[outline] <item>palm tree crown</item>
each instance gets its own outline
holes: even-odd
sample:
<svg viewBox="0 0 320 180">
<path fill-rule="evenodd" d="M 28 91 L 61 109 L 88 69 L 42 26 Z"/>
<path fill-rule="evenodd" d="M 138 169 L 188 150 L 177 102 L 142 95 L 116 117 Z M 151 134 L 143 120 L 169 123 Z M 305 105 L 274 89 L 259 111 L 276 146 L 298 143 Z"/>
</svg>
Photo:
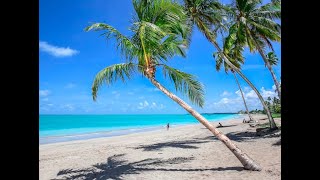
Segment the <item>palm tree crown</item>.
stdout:
<svg viewBox="0 0 320 180">
<path fill-rule="evenodd" d="M 131 25 L 129 29 L 133 34 L 129 37 L 125 36 L 108 24 L 100 23 L 96 23 L 89 26 L 84 30 L 88 31 L 92 30 L 99 31 L 104 31 L 103 34 L 107 39 L 112 38 L 116 39 L 116 46 L 127 61 L 126 63 L 112 65 L 102 70 L 97 74 L 93 83 L 92 90 L 93 99 L 96 100 L 99 88 L 103 83 L 110 84 L 120 79 L 124 81 L 131 78 L 134 73 L 139 73 L 150 79 L 154 79 L 157 68 L 162 68 L 165 77 L 169 77 L 174 83 L 176 90 L 183 92 L 192 102 L 201 107 L 204 105 L 204 97 L 203 86 L 191 75 L 168 66 L 164 63 L 175 55 L 179 55 L 185 57 L 185 49 L 189 43 L 186 37 L 189 30 L 186 24 L 186 16 L 182 8 L 179 4 L 170 2 L 172 0 L 133 0 L 133 4 L 135 12 Z"/>
<path fill-rule="evenodd" d="M 263 48 L 269 46 L 273 51 L 273 47 L 271 41 L 281 41 L 281 25 L 273 20 L 281 18 L 281 8 L 280 1 L 276 0 L 261 6 L 258 6 L 263 2 L 260 0 L 234 0 L 231 5 L 223 6 L 229 18 L 229 35 L 226 39 L 224 49 L 229 50 L 233 45 L 238 44 L 242 46 L 246 44 L 249 48 L 251 52 L 257 50 L 259 46 Z"/>
<path fill-rule="evenodd" d="M 273 52 L 269 52 L 266 56 L 267 60 L 269 61 L 270 65 L 277 65 L 279 60 L 275 53 Z"/>
<path fill-rule="evenodd" d="M 194 25 L 196 25 L 200 31 L 204 34 L 207 39 L 211 41 L 216 37 L 217 32 L 222 32 L 227 29 L 226 28 L 223 24 L 226 19 L 226 15 L 223 10 L 223 5 L 221 4 L 216 0 L 184 0 L 185 12 L 187 13 L 188 21 L 187 20 L 189 27 L 190 25 L 190 30 L 192 30 Z"/>
</svg>

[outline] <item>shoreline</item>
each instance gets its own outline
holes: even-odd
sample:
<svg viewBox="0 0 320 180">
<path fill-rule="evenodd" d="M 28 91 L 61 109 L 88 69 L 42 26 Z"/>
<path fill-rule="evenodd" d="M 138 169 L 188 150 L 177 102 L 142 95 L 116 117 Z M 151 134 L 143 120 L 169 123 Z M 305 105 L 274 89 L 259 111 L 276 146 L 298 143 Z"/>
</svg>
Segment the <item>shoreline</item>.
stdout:
<svg viewBox="0 0 320 180">
<path fill-rule="evenodd" d="M 99 138 L 55 143 L 39 145 L 39 178 L 43 180 L 56 179 L 157 179 L 175 180 L 175 178 L 196 180 L 201 179 L 240 179 L 252 180 L 256 179 L 273 180 L 281 180 L 281 137 L 261 137 L 253 136 L 255 129 L 246 124 L 242 123 L 242 119 L 232 119 L 221 122 L 224 127 L 218 129 L 227 136 L 242 150 L 264 168 L 259 172 L 246 171 L 238 160 L 226 146 L 214 137 L 212 133 L 201 124 L 194 124 L 176 127 L 168 130 L 164 129 L 155 131 L 143 132 L 105 138 Z M 258 120 L 260 124 L 267 123 L 265 119 L 266 115 L 253 115 L 254 119 Z M 276 123 L 281 124 L 281 119 L 276 117 Z M 219 121 L 211 123 L 216 127 Z"/>
<path fill-rule="evenodd" d="M 99 138 L 109 138 L 119 136 L 123 136 L 131 134 L 138 134 L 146 132 L 152 132 L 162 130 L 166 128 L 163 124 L 163 126 L 155 125 L 154 126 L 150 125 L 152 126 L 140 127 L 130 127 L 122 129 L 117 129 L 101 131 L 85 133 L 72 134 L 68 135 L 56 135 L 51 136 L 39 137 L 39 145 L 51 144 L 56 143 L 75 141 L 87 140 Z M 236 120 L 246 118 L 246 114 L 237 114 L 236 117 L 222 119 L 216 120 L 208 121 L 212 123 L 219 122 L 224 122 L 230 120 Z M 194 122 L 196 123 L 175 124 L 170 125 L 170 129 L 191 125 L 196 125 L 200 123 L 198 122 Z"/>
</svg>

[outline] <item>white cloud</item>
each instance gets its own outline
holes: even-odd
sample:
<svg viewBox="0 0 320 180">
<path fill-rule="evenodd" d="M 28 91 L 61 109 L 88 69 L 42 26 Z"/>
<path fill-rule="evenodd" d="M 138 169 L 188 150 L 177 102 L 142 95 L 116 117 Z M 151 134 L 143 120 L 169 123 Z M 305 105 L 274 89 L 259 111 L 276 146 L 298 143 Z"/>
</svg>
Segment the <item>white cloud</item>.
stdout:
<svg viewBox="0 0 320 180">
<path fill-rule="evenodd" d="M 75 87 L 77 85 L 73 83 L 68 83 L 65 87 L 65 88 L 70 89 Z"/>
<path fill-rule="evenodd" d="M 120 93 L 117 91 L 112 91 L 111 93 L 111 95 L 112 93 L 117 100 L 120 96 Z"/>
<path fill-rule="evenodd" d="M 269 97 L 273 98 L 274 97 L 278 95 L 273 91 L 275 90 L 266 90 L 263 86 L 260 91 L 261 96 L 265 99 Z M 256 93 L 255 94 L 254 90 L 250 90 L 250 91 L 246 93 L 244 91 L 244 94 L 245 98 L 252 99 L 258 99 L 258 97 Z M 239 96 L 241 95 L 237 90 L 236 94 Z"/>
<path fill-rule="evenodd" d="M 66 104 L 62 106 L 62 108 L 68 110 L 66 111 L 71 111 L 75 110 L 75 109 L 74 105 L 70 104 Z"/>
<path fill-rule="evenodd" d="M 50 104 L 42 103 L 41 103 L 39 107 L 39 109 L 44 111 L 48 111 L 52 110 L 53 107 L 54 109 L 54 104 L 48 103 Z"/>
<path fill-rule="evenodd" d="M 227 98 L 222 98 L 219 103 L 226 104 L 230 103 L 231 102 L 233 102 L 229 100 L 231 99 Z"/>
<path fill-rule="evenodd" d="M 79 53 L 79 51 L 72 49 L 68 47 L 67 48 L 63 47 L 59 47 L 57 46 L 51 45 L 44 41 L 39 41 L 39 48 L 40 50 L 48 53 L 56 57 L 63 57 L 72 56 Z"/>
<path fill-rule="evenodd" d="M 162 104 L 160 104 L 159 108 L 162 109 L 164 109 L 166 107 Z"/>
<path fill-rule="evenodd" d="M 235 93 L 236 95 L 241 96 L 241 94 L 240 90 L 237 90 Z"/>
<path fill-rule="evenodd" d="M 232 94 L 230 92 L 226 91 L 225 91 L 220 95 L 223 96 L 230 96 Z"/>
<path fill-rule="evenodd" d="M 147 91 L 152 92 L 161 91 L 157 88 L 147 88 Z"/>
<path fill-rule="evenodd" d="M 133 95 L 135 93 L 133 92 L 128 92 L 128 95 Z"/>
<path fill-rule="evenodd" d="M 50 90 L 39 90 L 39 94 L 41 97 L 45 97 L 47 96 L 52 92 Z"/>
<path fill-rule="evenodd" d="M 152 104 L 150 106 L 151 109 L 156 109 L 157 108 L 157 104 L 154 102 L 152 102 Z"/>
<path fill-rule="evenodd" d="M 139 109 L 143 109 L 148 107 L 149 105 L 149 103 L 145 100 L 144 102 L 140 102 L 138 108 Z"/>
<path fill-rule="evenodd" d="M 158 110 L 163 109 L 166 107 L 162 104 L 158 105 L 157 104 L 156 102 L 148 103 L 149 102 L 145 100 L 145 101 L 139 103 L 138 107 L 136 108 L 141 109 L 156 109 Z"/>
<path fill-rule="evenodd" d="M 253 91 L 255 90 L 251 90 L 247 93 L 244 93 L 244 96 L 247 98 L 258 98 L 257 94 Z"/>
<path fill-rule="evenodd" d="M 248 91 L 251 89 L 250 87 L 246 86 L 243 88 L 243 91 L 247 92 Z"/>
<path fill-rule="evenodd" d="M 212 102 L 207 104 L 205 108 L 205 110 L 209 111 L 218 112 L 236 112 L 240 110 L 244 110 L 245 109 L 241 95 L 240 90 L 239 90 L 234 93 L 237 96 L 234 98 L 227 98 L 225 97 L 216 102 Z M 251 90 L 248 88 L 244 88 L 243 93 L 248 106 L 249 110 L 258 109 L 262 109 L 262 107 L 261 103 L 256 94 L 253 90 Z M 262 96 L 266 101 L 268 97 L 274 98 L 272 97 L 277 97 L 277 94 L 272 89 L 270 90 L 266 90 L 263 86 L 260 91 L 261 96 Z"/>
<path fill-rule="evenodd" d="M 156 109 L 160 110 L 165 108 L 166 107 L 162 104 L 159 105 L 154 102 L 153 102 L 151 106 L 152 109 Z"/>
<path fill-rule="evenodd" d="M 42 101 L 49 101 L 49 98 L 43 98 Z"/>
<path fill-rule="evenodd" d="M 266 99 L 266 98 L 271 97 L 272 98 L 276 96 L 277 96 L 277 95 L 274 90 L 270 91 L 271 90 L 265 90 L 265 89 L 263 86 L 261 89 L 261 93 L 262 97 Z"/>
</svg>

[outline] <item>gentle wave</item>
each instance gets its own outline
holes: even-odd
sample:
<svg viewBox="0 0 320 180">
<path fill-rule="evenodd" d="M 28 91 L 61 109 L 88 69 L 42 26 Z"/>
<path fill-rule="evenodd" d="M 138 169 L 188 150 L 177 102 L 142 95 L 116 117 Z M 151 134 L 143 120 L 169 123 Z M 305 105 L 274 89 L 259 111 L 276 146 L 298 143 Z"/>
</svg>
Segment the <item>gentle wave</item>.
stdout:
<svg viewBox="0 0 320 180">
<path fill-rule="evenodd" d="M 89 139 L 103 137 L 109 137 L 129 134 L 133 133 L 150 131 L 162 129 L 165 129 L 167 122 L 172 127 L 189 124 L 194 124 L 198 123 L 197 119 L 187 114 L 185 115 L 40 115 L 39 144 L 45 144 L 59 142 L 78 140 Z M 235 119 L 242 118 L 244 115 L 232 114 L 203 114 L 210 121 L 219 121 L 229 119 Z"/>
</svg>

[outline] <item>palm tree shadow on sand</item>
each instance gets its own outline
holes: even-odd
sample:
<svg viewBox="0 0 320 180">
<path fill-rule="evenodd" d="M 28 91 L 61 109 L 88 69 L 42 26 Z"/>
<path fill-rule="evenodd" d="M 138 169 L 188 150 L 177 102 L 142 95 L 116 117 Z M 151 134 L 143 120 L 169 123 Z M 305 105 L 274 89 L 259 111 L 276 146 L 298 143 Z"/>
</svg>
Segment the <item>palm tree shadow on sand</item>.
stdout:
<svg viewBox="0 0 320 180">
<path fill-rule="evenodd" d="M 194 145 L 199 144 L 210 142 L 211 141 L 207 141 L 191 140 L 185 140 L 183 141 L 178 141 L 166 142 L 153 144 L 147 145 L 142 145 L 138 147 L 133 148 L 136 149 L 143 149 L 143 151 L 154 151 L 161 150 L 161 149 L 170 147 L 174 148 L 191 149 L 196 149 L 200 148 Z"/>
<path fill-rule="evenodd" d="M 226 134 L 226 136 L 227 136 L 232 140 L 237 142 L 250 141 L 258 139 L 271 138 L 277 137 L 281 137 L 281 134 L 279 133 L 269 132 L 271 133 L 266 133 L 262 135 L 260 135 L 255 132 L 231 132 Z M 280 145 L 282 144 L 278 144 L 276 145 Z M 279 132 L 278 130 L 277 132 Z"/>
<path fill-rule="evenodd" d="M 172 168 L 156 167 L 159 166 L 164 166 L 170 164 L 179 164 L 189 162 L 195 158 L 193 157 L 178 157 L 167 159 L 168 160 L 157 158 L 151 158 L 133 162 L 129 162 L 123 158 L 125 154 L 117 154 L 108 158 L 106 163 L 101 163 L 93 165 L 92 167 L 80 169 L 66 169 L 59 171 L 55 180 L 59 180 L 64 179 L 64 180 L 79 179 L 91 180 L 96 179 L 110 179 L 119 180 L 123 179 L 122 175 L 135 174 L 139 174 L 144 171 L 164 171 L 162 172 L 171 171 L 178 171 L 182 172 L 187 171 L 191 172 L 194 171 L 223 171 L 227 170 L 238 171 L 242 171 L 244 167 L 227 167 L 221 168 L 223 167 L 213 168 L 204 168 L 182 169 Z"/>
<path fill-rule="evenodd" d="M 250 132 L 246 131 L 244 132 L 231 132 L 226 134 L 226 135 L 230 140 L 238 142 L 248 142 L 253 141 L 259 139 L 270 138 L 281 137 L 281 134 L 277 133 L 272 133 L 274 132 L 268 133 L 267 133 L 264 135 L 260 135 L 255 132 Z M 196 140 L 201 141 L 199 142 L 206 140 L 219 140 L 214 136 L 211 135 L 209 136 L 198 138 L 193 138 Z M 273 144 L 274 145 L 281 145 L 281 140 L 280 140 Z M 278 130 L 277 132 L 279 132 Z"/>
</svg>

